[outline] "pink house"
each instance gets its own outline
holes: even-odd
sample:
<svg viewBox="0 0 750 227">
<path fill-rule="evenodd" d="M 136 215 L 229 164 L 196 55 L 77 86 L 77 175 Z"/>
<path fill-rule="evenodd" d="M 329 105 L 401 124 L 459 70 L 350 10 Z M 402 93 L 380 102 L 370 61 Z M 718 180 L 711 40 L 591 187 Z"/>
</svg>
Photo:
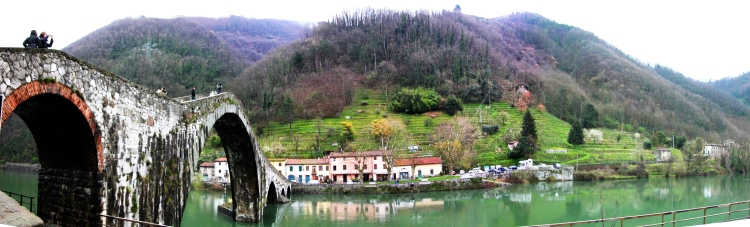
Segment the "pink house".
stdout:
<svg viewBox="0 0 750 227">
<path fill-rule="evenodd" d="M 350 181 L 359 177 L 359 165 L 362 164 L 363 175 L 361 180 L 364 182 L 387 179 L 388 171 L 384 155 L 390 155 L 390 151 L 365 151 L 360 152 L 335 152 L 330 154 L 331 174 L 334 182 L 344 183 Z"/>
</svg>

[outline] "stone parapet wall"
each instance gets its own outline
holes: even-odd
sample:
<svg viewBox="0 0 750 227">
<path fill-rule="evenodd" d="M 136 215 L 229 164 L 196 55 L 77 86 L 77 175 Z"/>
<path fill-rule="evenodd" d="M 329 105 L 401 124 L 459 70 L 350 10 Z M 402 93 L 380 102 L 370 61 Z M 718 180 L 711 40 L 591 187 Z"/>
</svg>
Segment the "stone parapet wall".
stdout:
<svg viewBox="0 0 750 227">
<path fill-rule="evenodd" d="M 43 169 L 39 171 L 38 215 L 45 218 L 46 224 L 65 226 L 101 226 L 101 219 L 99 216 L 102 211 L 102 198 L 104 186 L 104 173 L 51 169 Z"/>
</svg>

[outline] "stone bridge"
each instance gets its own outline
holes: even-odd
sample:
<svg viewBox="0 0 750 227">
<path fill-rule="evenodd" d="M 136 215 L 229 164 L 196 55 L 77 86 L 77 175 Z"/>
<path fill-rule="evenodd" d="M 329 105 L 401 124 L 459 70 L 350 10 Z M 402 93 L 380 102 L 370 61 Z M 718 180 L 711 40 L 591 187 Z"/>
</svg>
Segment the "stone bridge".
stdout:
<svg viewBox="0 0 750 227">
<path fill-rule="evenodd" d="M 227 93 L 188 102 L 181 102 L 156 94 L 154 90 L 133 83 L 61 51 L 36 49 L 0 48 L 0 100 L 2 104 L 0 126 L 13 112 L 20 116 L 32 132 L 38 149 L 41 168 L 39 175 L 38 215 L 48 224 L 64 226 L 101 226 L 109 221 L 100 216 L 107 215 L 169 225 L 179 226 L 192 179 L 196 177 L 199 154 L 212 128 L 219 134 L 228 157 L 235 221 L 258 221 L 262 216 L 264 205 L 278 201 L 291 190 L 291 183 L 278 173 L 262 153 L 238 99 L 234 95 Z"/>
</svg>

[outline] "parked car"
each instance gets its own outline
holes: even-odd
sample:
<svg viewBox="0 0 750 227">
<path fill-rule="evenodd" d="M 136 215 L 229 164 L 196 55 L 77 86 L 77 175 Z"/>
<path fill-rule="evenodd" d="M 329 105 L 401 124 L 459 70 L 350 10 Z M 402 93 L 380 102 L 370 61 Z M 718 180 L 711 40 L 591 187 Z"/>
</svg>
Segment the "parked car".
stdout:
<svg viewBox="0 0 750 227">
<path fill-rule="evenodd" d="M 307 183 L 309 184 L 319 184 L 321 183 L 317 180 L 312 180 Z"/>
<path fill-rule="evenodd" d="M 508 168 L 504 167 L 500 167 L 499 170 L 500 172 L 504 172 L 508 171 Z"/>
<path fill-rule="evenodd" d="M 501 172 L 498 170 L 493 168 L 491 170 L 490 168 L 487 172 L 489 173 L 498 174 Z"/>
<path fill-rule="evenodd" d="M 511 171 L 516 170 L 519 168 L 516 166 L 510 166 L 509 169 Z"/>
<path fill-rule="evenodd" d="M 465 171 L 464 170 L 460 170 L 459 174 L 463 175 L 464 173 L 465 175 Z"/>
<path fill-rule="evenodd" d="M 561 168 L 561 164 L 559 163 L 555 163 L 554 162 L 553 167 L 557 169 Z"/>
<path fill-rule="evenodd" d="M 484 173 L 484 171 L 477 167 L 469 171 L 470 174 L 480 174 Z"/>
</svg>

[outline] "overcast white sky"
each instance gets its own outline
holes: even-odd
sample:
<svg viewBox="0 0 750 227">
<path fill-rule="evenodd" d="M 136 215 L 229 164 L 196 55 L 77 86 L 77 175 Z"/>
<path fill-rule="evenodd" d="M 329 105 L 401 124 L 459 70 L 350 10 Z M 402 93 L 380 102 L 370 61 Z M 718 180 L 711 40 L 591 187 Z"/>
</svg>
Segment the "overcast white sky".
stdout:
<svg viewBox="0 0 750 227">
<path fill-rule="evenodd" d="M 274 18 L 307 22 L 324 21 L 345 10 L 354 10 L 366 7 L 411 10 L 452 10 L 458 3 L 465 13 L 487 18 L 501 17 L 515 12 L 533 12 L 561 23 L 578 27 L 590 31 L 630 55 L 646 63 L 661 64 L 672 68 L 688 76 L 702 81 L 737 76 L 750 70 L 750 32 L 748 28 L 750 13 L 746 12 L 750 3 L 723 0 L 705 1 L 647 1 L 639 0 L 593 1 L 527 0 L 512 1 L 500 0 L 434 0 L 426 1 L 396 0 L 363 1 L 347 0 L 292 1 L 284 0 L 250 0 L 172 1 L 154 0 L 106 1 L 73 0 L 69 1 L 38 1 L 31 5 L 41 6 L 30 10 L 28 1 L 3 1 L 0 6 L 3 10 L 0 19 L 3 23 L 0 38 L 0 47 L 20 47 L 32 28 L 52 34 L 56 40 L 53 49 L 60 49 L 80 38 L 118 19 L 139 16 L 166 18 L 184 16 L 225 17 L 231 15 L 240 15 L 250 18 Z"/>
</svg>

